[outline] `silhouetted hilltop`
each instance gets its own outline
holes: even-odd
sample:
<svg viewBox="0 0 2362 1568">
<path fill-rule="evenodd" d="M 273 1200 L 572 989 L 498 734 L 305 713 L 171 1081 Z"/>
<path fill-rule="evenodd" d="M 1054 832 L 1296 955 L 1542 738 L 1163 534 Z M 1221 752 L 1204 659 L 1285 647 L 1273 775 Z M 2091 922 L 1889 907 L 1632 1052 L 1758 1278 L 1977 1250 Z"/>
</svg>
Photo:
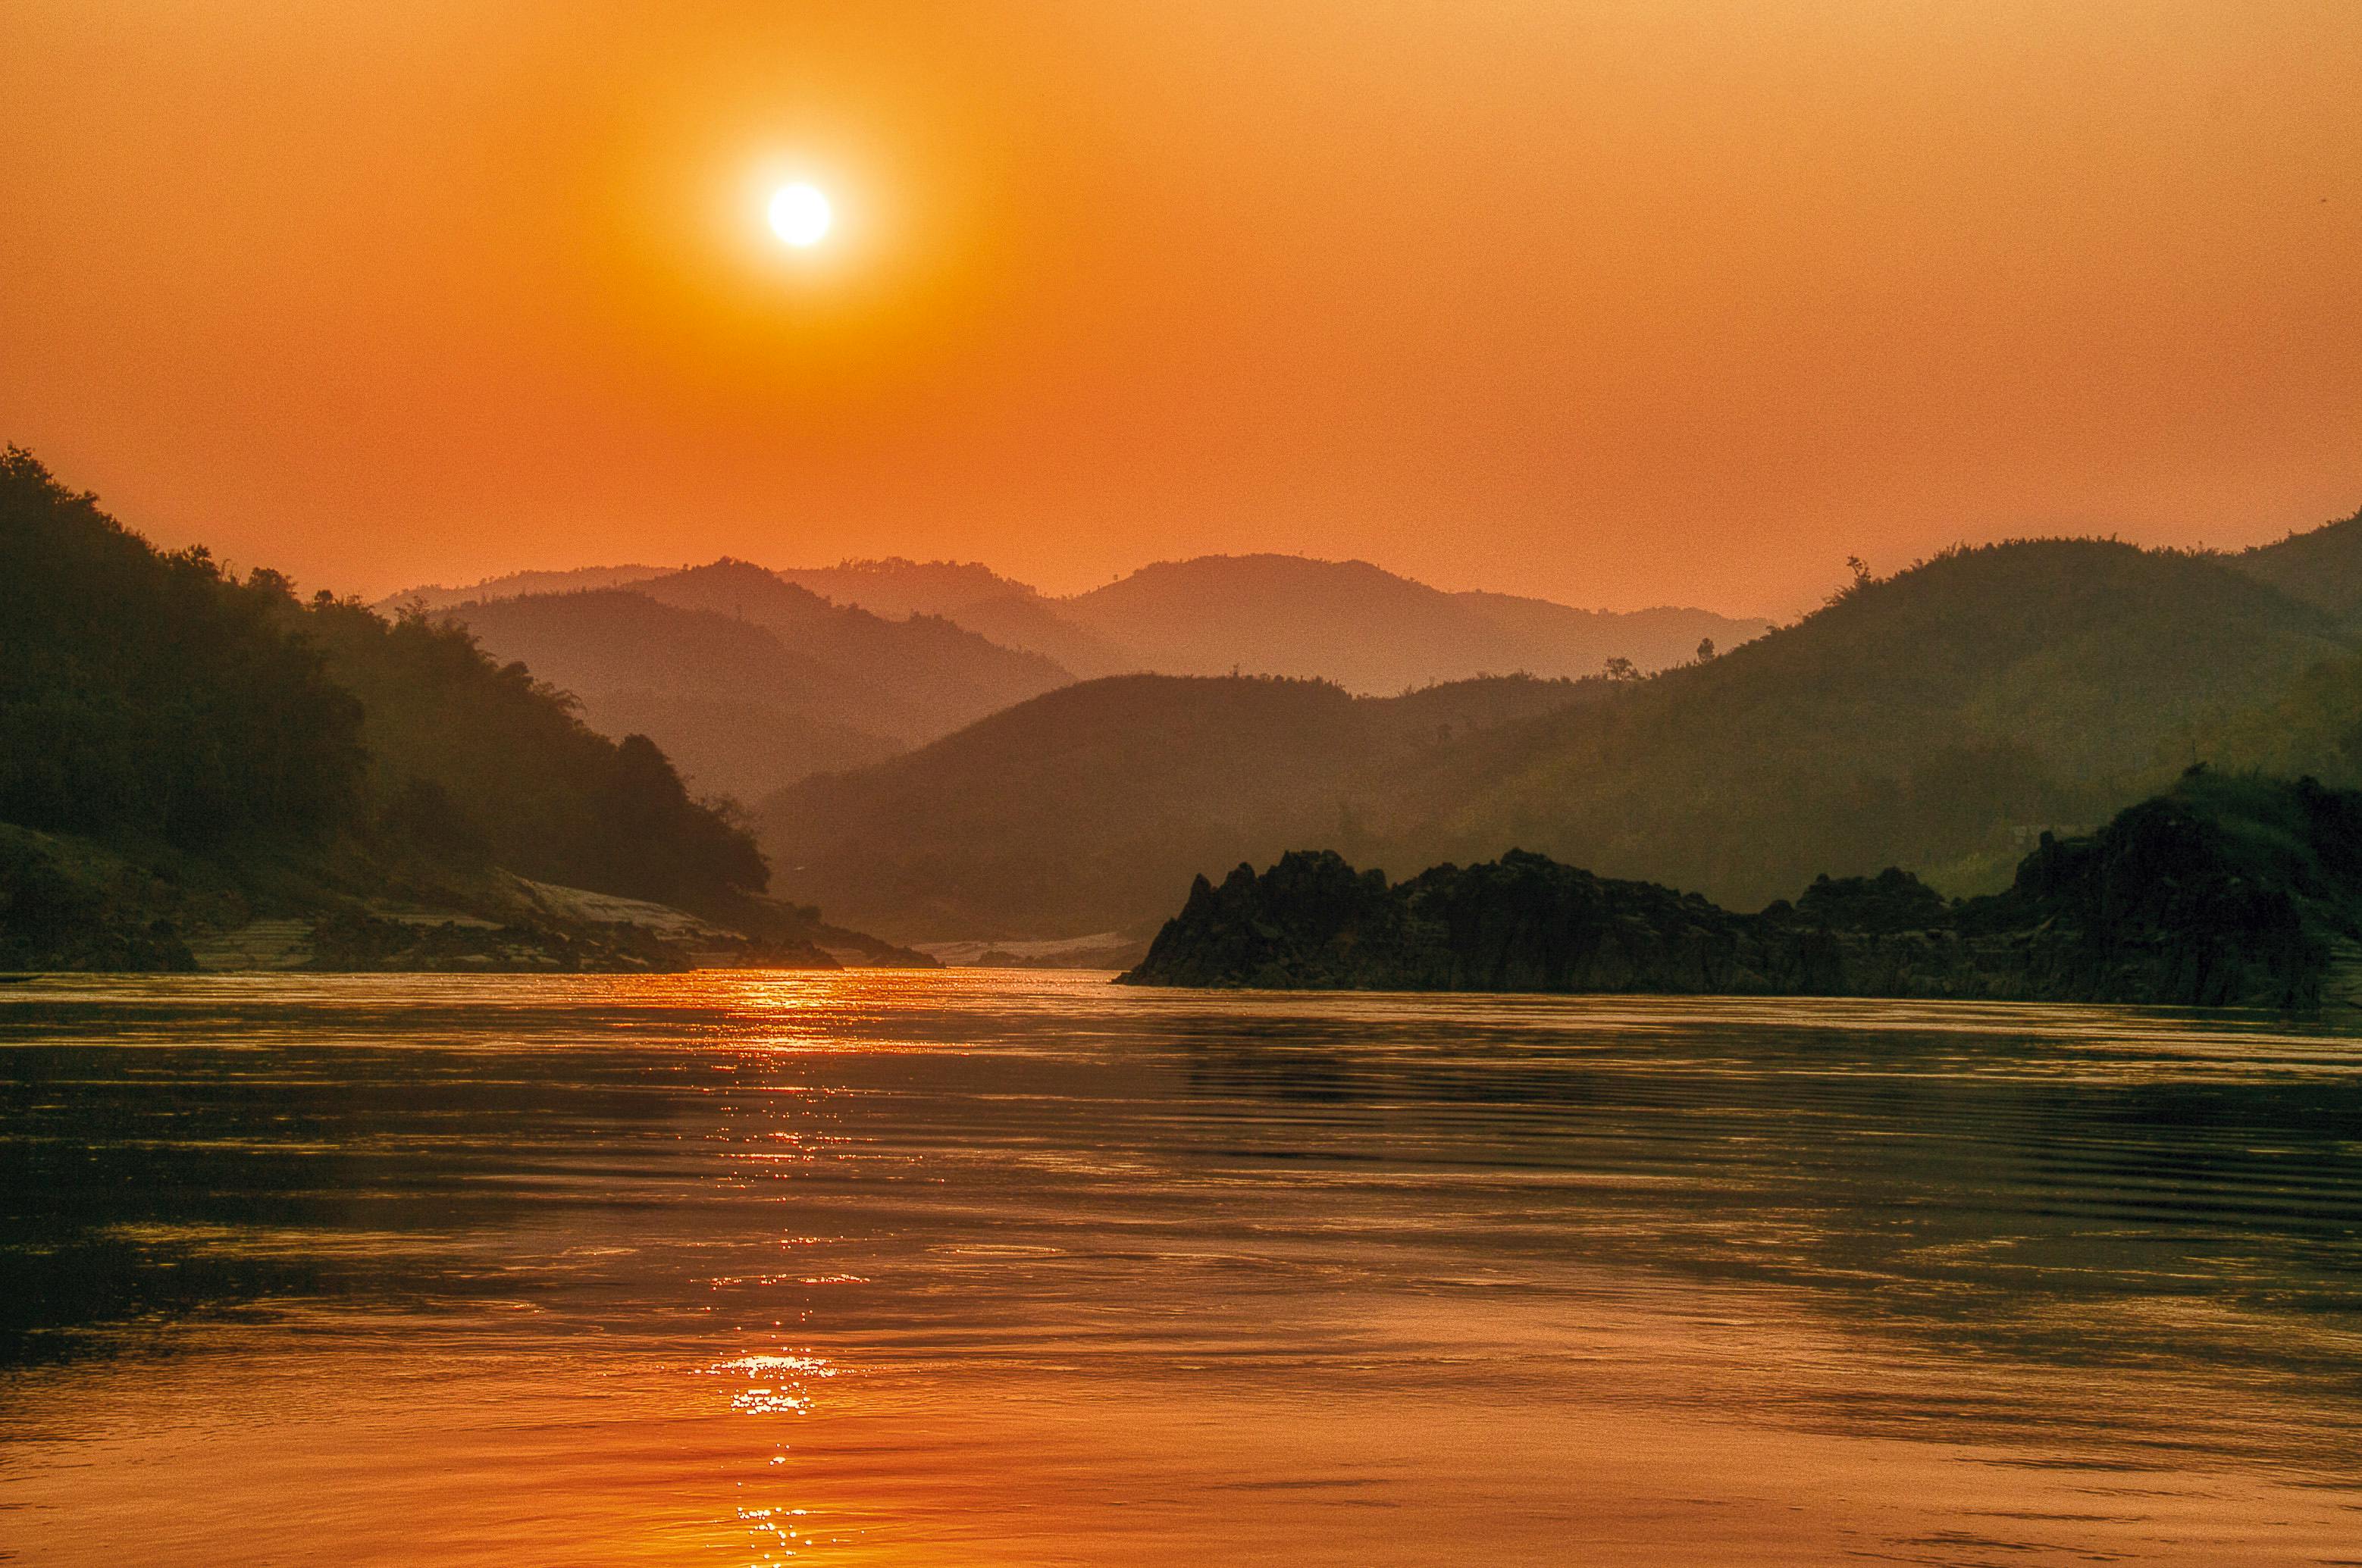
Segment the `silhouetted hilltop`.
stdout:
<svg viewBox="0 0 2362 1568">
<path fill-rule="evenodd" d="M 635 564 L 553 570 L 524 570 L 489 579 L 468 586 L 426 585 L 403 591 L 370 606 L 390 618 L 410 610 L 433 611 L 465 602 L 621 587 L 666 574 L 675 569 Z"/>
<path fill-rule="evenodd" d="M 830 602 L 758 566 L 728 559 L 636 583 L 632 590 L 668 604 L 725 614 L 762 626 L 791 650 L 830 671 L 841 688 L 857 690 L 872 724 L 909 745 L 922 742 L 1073 679 L 1070 673 L 1051 658 L 1003 646 L 934 613 L 912 613 L 895 618 Z"/>
<path fill-rule="evenodd" d="M 387 606 L 428 606 L 434 614 L 468 625 L 498 655 L 528 663 L 578 700 L 585 721 L 603 734 L 647 733 L 677 757 L 699 790 L 753 801 L 805 776 L 877 761 L 1070 679 L 1052 659 L 1002 646 L 933 614 L 881 614 L 829 601 L 782 574 L 728 558 L 690 569 L 611 569 L 516 575 L 484 584 L 480 594 L 430 589 L 392 596 Z M 845 570 L 871 587 L 895 581 L 897 562 L 871 573 Z"/>
<path fill-rule="evenodd" d="M 186 966 L 226 942 L 231 959 L 255 959 L 235 933 L 270 928 L 271 961 L 513 967 L 679 966 L 697 944 L 822 964 L 817 913 L 761 900 L 767 871 L 750 837 L 734 822 L 690 798 L 667 756 L 643 734 L 613 741 L 590 730 L 524 666 L 491 659 L 464 631 L 414 615 L 390 622 L 354 602 L 295 598 L 284 579 L 265 569 L 233 579 L 200 549 L 161 554 L 12 447 L 0 472 L 0 966 Z M 630 912 L 610 919 L 581 900 L 607 897 L 609 911 L 663 905 L 695 930 L 694 944 L 661 934 Z"/>
<path fill-rule="evenodd" d="M 1611 657 L 1628 658 L 1645 670 L 1694 657 L 1703 637 L 1727 647 L 1760 633 L 1766 624 L 1690 611 L 1628 615 L 1580 610 L 1508 595 L 1446 593 L 1361 561 L 1328 562 L 1285 555 L 1209 556 L 1146 567 L 1112 584 L 1057 603 L 1061 613 L 1133 654 L 1142 668 L 1179 674 L 1251 673 L 1328 679 L 1358 692 L 1388 694 L 1440 681 L 1520 671 L 1550 678 L 1595 676 Z"/>
<path fill-rule="evenodd" d="M 829 602 L 747 563 L 726 560 L 612 590 L 520 597 L 449 606 L 439 613 L 467 625 L 496 654 L 523 660 L 580 700 L 585 721 L 608 733 L 641 728 L 676 755 L 700 789 L 753 800 L 808 774 L 871 762 L 1066 680 L 1065 672 L 1043 657 L 1005 649 L 938 618 L 886 619 Z"/>
<path fill-rule="evenodd" d="M 981 564 L 890 558 L 844 561 L 833 568 L 783 569 L 774 574 L 782 581 L 822 597 L 837 605 L 856 608 L 892 621 L 917 616 L 940 618 L 1005 648 L 1047 659 L 1073 676 L 1085 679 L 1133 668 L 1130 656 L 1059 613 L 1054 602 L 1023 583 L 1000 576 Z"/>
<path fill-rule="evenodd" d="M 836 568 L 782 571 L 780 577 L 836 601 L 879 612 L 938 613 L 1003 646 L 1043 652 L 1079 677 L 1120 673 L 1270 674 L 1333 680 L 1355 691 L 1385 694 L 1431 683 L 1519 671 L 1550 677 L 1595 675 L 1614 657 L 1649 670 L 1694 657 L 1703 638 L 1725 648 L 1763 632 L 1769 623 L 1682 608 L 1625 613 L 1581 610 L 1538 599 L 1490 593 L 1445 593 L 1367 564 L 1268 555 L 1205 557 L 1149 566 L 1109 586 L 1067 599 L 1052 599 L 973 562 L 849 561 Z"/>
<path fill-rule="evenodd" d="M 1032 588 L 995 572 L 980 562 L 920 561 L 896 557 L 872 559 L 848 559 L 830 568 L 781 569 L 776 573 L 781 580 L 841 605 L 857 606 L 878 615 L 898 618 L 919 614 L 955 617 L 955 612 L 969 605 L 1013 596 L 1038 596 Z"/>
<path fill-rule="evenodd" d="M 1334 684 L 1275 679 L 1130 676 L 1088 682 L 1048 693 L 908 755 L 855 773 L 808 779 L 765 802 L 764 839 L 790 896 L 822 900 L 858 923 L 877 916 L 899 940 L 1060 936 L 1144 926 L 1209 852 L 1226 859 L 1242 845 L 1362 842 L 1353 801 L 1380 781 L 1427 767 L 1473 733 L 1594 695 L 1603 685 L 1516 679 L 1461 683 L 1396 699 L 1355 699 Z"/>
<path fill-rule="evenodd" d="M 1584 679 L 1619 658 L 1645 671 L 1694 659 L 1705 641 L 1724 651 L 1765 631 L 1769 623 L 1673 607 L 1628 613 L 1577 609 L 1543 600 L 1487 592 L 1446 593 L 1367 564 L 1272 555 L 1206 557 L 1152 565 L 1102 589 L 1056 600 L 977 563 L 882 558 L 770 572 L 781 584 L 896 624 L 916 616 L 947 622 L 1004 650 L 1048 661 L 1076 679 L 1123 673 L 1271 674 L 1332 680 L 1360 693 L 1385 695 L 1429 684 L 1511 672 Z M 665 595 L 654 585 L 694 575 L 626 567 L 512 576 L 468 591 L 429 588 L 392 598 L 390 606 L 417 601 L 437 608 L 539 592 L 618 585 Z M 726 591 L 709 598 L 672 592 L 674 601 L 728 612 L 766 600 L 745 563 L 724 561 L 694 571 L 742 574 Z M 808 604 L 798 624 L 811 625 Z"/>
<path fill-rule="evenodd" d="M 1530 653 L 1526 668 L 1538 674 L 1595 675 L 1610 657 L 1628 657 L 1644 673 L 1694 660 L 1705 641 L 1723 653 L 1770 630 L 1772 624 L 1760 618 L 1735 618 L 1691 608 L 1660 607 L 1629 612 L 1577 609 L 1551 601 L 1485 591 L 1464 591 L 1450 596 L 1518 641 Z"/>
<path fill-rule="evenodd" d="M 192 847 L 258 834 L 295 840 L 318 837 L 352 820 L 366 801 L 361 707 L 329 676 L 319 650 L 289 627 L 298 612 L 282 579 L 260 572 L 242 581 L 226 574 L 201 547 L 162 554 L 98 509 L 94 497 L 63 490 L 31 455 L 12 447 L 0 456 L 0 820 L 74 834 L 132 832 Z"/>
<path fill-rule="evenodd" d="M 636 591 L 606 590 L 456 605 L 438 613 L 438 619 L 464 627 L 499 657 L 521 661 L 578 701 L 582 720 L 602 734 L 646 733 L 676 756 L 700 790 L 749 800 L 806 773 L 876 761 L 902 749 L 899 740 L 859 724 L 870 716 L 828 668 L 787 647 L 766 628 L 728 615 L 665 604 Z"/>
<path fill-rule="evenodd" d="M 1935 997 L 2301 1008 L 2362 1003 L 2362 794 L 2248 777 L 2227 778 L 2194 771 L 2172 793 L 2128 809 L 2091 837 L 2041 841 L 2003 894 L 1953 903 L 1893 867 L 1874 878 L 1819 879 L 1801 899 L 1747 916 L 1652 883 L 1607 879 L 1521 851 L 1468 868 L 1442 865 L 1398 885 L 1327 851 L 1290 853 L 1261 876 L 1242 864 L 1218 889 L 1201 877 L 1126 983 L 1286 988 Z"/>
<path fill-rule="evenodd" d="M 2230 564 L 2301 601 L 2349 619 L 2362 613 L 2362 510 L 2350 516 L 2228 558 Z"/>
</svg>

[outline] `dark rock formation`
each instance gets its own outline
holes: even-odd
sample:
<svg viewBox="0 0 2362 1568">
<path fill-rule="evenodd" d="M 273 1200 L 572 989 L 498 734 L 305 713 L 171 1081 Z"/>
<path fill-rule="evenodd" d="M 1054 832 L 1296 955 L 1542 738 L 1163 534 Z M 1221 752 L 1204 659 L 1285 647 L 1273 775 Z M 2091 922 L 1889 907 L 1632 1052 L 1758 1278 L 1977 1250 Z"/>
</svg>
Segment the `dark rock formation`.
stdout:
<svg viewBox="0 0 2362 1568">
<path fill-rule="evenodd" d="M 1262 876 L 1242 865 L 1218 888 L 1201 878 L 1126 983 L 1273 988 L 1931 997 L 2307 1008 L 2342 1001 L 2362 930 L 2362 794 L 2251 778 L 2224 778 L 2195 770 L 2174 793 L 2134 806 L 2090 838 L 2042 841 L 2006 893 L 1954 903 L 1904 872 L 1816 882 L 1795 901 L 1744 915 L 1655 884 L 1608 879 L 1521 851 L 1473 867 L 1439 867 L 1398 885 L 1327 852 L 1291 853 Z"/>
</svg>

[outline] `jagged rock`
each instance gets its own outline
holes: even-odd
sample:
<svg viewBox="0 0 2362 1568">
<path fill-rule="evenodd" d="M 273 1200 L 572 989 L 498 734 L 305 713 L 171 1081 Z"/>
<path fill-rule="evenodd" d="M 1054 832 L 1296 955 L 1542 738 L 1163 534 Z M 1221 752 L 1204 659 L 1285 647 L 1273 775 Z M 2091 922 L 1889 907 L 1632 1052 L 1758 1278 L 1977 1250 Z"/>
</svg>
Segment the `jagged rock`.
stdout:
<svg viewBox="0 0 2362 1568">
<path fill-rule="evenodd" d="M 2089 838 L 2042 841 L 2004 894 L 1953 903 L 1898 868 L 1873 878 L 1820 878 L 1796 900 L 1745 915 L 1656 884 L 1609 879 L 1522 851 L 1477 867 L 1440 866 L 1397 885 L 1328 852 L 1293 852 L 1262 875 L 1242 865 L 1217 888 L 1202 877 L 1125 983 L 1272 988 L 1938 997 L 2308 1008 L 2321 1004 L 2324 974 L 2362 932 L 2362 794 L 2257 778 L 2222 778 L 2198 770 L 2173 793 L 2132 807 Z"/>
</svg>

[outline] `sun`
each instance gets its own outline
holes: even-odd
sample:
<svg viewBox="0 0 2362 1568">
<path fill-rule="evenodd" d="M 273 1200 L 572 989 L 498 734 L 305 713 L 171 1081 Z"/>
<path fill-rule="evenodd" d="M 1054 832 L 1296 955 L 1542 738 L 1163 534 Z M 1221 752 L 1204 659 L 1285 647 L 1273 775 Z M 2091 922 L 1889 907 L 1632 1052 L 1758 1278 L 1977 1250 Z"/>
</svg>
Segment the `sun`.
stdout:
<svg viewBox="0 0 2362 1568">
<path fill-rule="evenodd" d="M 767 206 L 769 226 L 783 243 L 798 248 L 807 248 L 819 243 L 830 231 L 833 219 L 833 208 L 825 193 L 811 184 L 799 182 L 784 185 L 774 193 Z"/>
</svg>

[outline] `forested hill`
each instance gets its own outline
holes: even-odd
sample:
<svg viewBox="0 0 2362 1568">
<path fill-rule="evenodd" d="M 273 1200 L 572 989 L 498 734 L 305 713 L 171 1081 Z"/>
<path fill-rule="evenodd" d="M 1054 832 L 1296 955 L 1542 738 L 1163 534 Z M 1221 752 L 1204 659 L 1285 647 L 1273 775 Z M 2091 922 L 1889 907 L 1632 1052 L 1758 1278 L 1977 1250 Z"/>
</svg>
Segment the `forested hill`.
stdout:
<svg viewBox="0 0 2362 1568">
<path fill-rule="evenodd" d="M 765 841 L 788 896 L 814 900 L 900 940 L 1073 935 L 1151 925 L 1199 867 L 1309 842 L 1366 847 L 1358 802 L 1404 789 L 1479 732 L 1605 695 L 1608 683 L 1507 678 L 1455 683 L 1396 698 L 1356 698 L 1328 682 L 1268 678 L 1122 676 L 1054 690 L 911 754 L 864 770 L 804 780 L 765 803 Z"/>
<path fill-rule="evenodd" d="M 568 593 L 622 587 L 667 574 L 672 569 L 637 564 L 621 566 L 518 571 L 462 587 L 426 585 L 406 590 L 372 607 L 392 618 L 410 610 L 436 611 L 458 604 L 537 594 Z"/>
<path fill-rule="evenodd" d="M 1354 705 L 1326 688 L 1181 700 L 1189 688 L 1110 682 L 1056 694 L 896 762 L 791 792 L 766 812 L 767 843 L 791 895 L 861 900 L 867 919 L 916 934 L 1073 934 L 1154 922 L 1177 903 L 1195 870 L 1308 846 L 1339 849 L 1358 864 L 1399 867 L 1483 860 L 1520 846 L 1608 875 L 1689 886 L 1736 908 L 1759 905 L 1811 879 L 1910 864 L 1953 893 L 1999 887 L 2040 829 L 2084 827 L 2166 786 L 2193 759 L 2247 764 L 2293 704 L 2307 755 L 2269 758 L 2298 772 L 2328 767 L 2341 734 L 2362 759 L 2351 639 L 2337 619 L 2213 558 L 2083 540 L 2038 540 L 1955 551 L 1885 580 L 1862 580 L 1794 626 L 1646 680 L 1584 683 L 1528 712 L 1438 720 L 1438 743 L 1372 756 L 1331 738 L 1352 734 Z M 878 872 L 866 890 L 851 885 L 860 866 Z"/>
<path fill-rule="evenodd" d="M 273 900 L 322 907 L 342 893 L 396 884 L 460 899 L 498 892 L 497 869 L 551 883 L 721 913 L 747 911 L 768 874 L 748 834 L 690 796 L 668 759 L 643 736 L 612 740 L 591 731 L 524 667 L 491 659 L 463 630 L 413 617 L 392 621 L 325 594 L 299 602 L 283 578 L 264 569 L 236 578 L 198 548 L 164 554 L 53 479 L 30 455 L 11 447 L 0 467 L 0 823 L 14 824 L 0 859 L 0 949 L 29 922 L 65 922 L 78 866 L 208 884 L 226 920 Z M 84 856 L 54 834 L 100 846 Z"/>
<path fill-rule="evenodd" d="M 1669 671 L 1594 711 L 1569 712 L 1459 761 L 1422 799 L 1395 802 L 1395 841 L 1453 860 L 1523 846 L 1610 875 L 1673 882 L 1741 907 L 1777 897 L 1816 873 L 1849 874 L 1907 864 L 1963 892 L 2004 879 L 2029 827 L 2087 824 L 2161 789 L 2192 760 L 2234 761 L 2225 729 L 2246 707 L 2285 691 L 2311 668 L 2348 657 L 2352 643 L 2334 616 L 2249 578 L 2217 558 L 2064 538 L 1958 549 L 1884 581 L 1862 581 L 1804 621 L 1703 665 Z"/>
<path fill-rule="evenodd" d="M 2354 514 L 2317 528 L 2294 533 L 2283 540 L 2229 558 L 2234 566 L 2296 598 L 2349 619 L 2362 613 L 2362 510 Z"/>
</svg>

